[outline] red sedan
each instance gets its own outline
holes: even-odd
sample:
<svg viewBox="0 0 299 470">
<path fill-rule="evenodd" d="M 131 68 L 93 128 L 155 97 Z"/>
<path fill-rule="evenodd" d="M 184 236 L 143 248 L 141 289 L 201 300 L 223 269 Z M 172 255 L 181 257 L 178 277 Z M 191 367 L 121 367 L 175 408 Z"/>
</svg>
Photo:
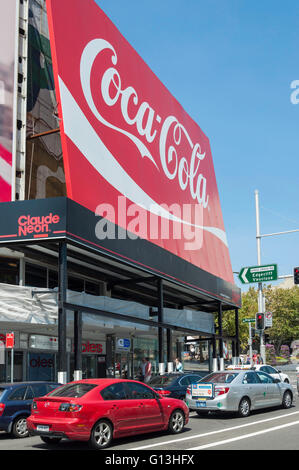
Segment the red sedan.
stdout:
<svg viewBox="0 0 299 470">
<path fill-rule="evenodd" d="M 93 448 L 102 449 L 109 446 L 113 438 L 165 430 L 175 434 L 181 432 L 189 419 L 189 409 L 182 400 L 162 397 L 150 387 L 142 383 L 131 380 L 103 379 L 87 379 L 69 383 L 60 387 L 43 397 L 33 399 L 31 416 L 27 420 L 27 424 L 30 435 L 39 435 L 44 442 L 50 445 L 59 442 L 63 437 L 72 440 L 88 441 Z"/>
</svg>

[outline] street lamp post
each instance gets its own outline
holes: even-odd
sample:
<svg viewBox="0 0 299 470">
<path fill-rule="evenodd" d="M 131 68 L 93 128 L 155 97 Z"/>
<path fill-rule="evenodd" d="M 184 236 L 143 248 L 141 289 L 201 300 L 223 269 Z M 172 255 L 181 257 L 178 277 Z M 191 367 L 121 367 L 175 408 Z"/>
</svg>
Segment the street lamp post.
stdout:
<svg viewBox="0 0 299 470">
<path fill-rule="evenodd" d="M 257 251 L 257 257 L 258 265 L 261 266 L 261 236 L 260 229 L 259 206 L 259 194 L 258 190 L 255 190 L 255 194 L 256 216 L 256 229 Z M 265 313 L 265 305 L 263 301 L 263 289 L 262 282 L 258 282 L 258 311 L 261 313 Z M 265 347 L 263 331 L 260 331 L 260 354 L 262 358 L 265 364 Z"/>
</svg>

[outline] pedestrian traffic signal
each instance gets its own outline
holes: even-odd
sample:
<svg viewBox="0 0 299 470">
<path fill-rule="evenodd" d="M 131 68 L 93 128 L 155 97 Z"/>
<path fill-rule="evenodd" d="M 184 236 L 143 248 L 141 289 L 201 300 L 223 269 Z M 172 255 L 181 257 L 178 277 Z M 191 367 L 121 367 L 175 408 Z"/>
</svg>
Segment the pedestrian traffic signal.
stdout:
<svg viewBox="0 0 299 470">
<path fill-rule="evenodd" d="M 257 313 L 256 316 L 256 321 L 255 325 L 257 330 L 263 330 L 264 328 L 265 321 L 264 320 L 264 313 Z"/>
<path fill-rule="evenodd" d="M 295 267 L 294 270 L 294 284 L 299 284 L 299 267 Z"/>
</svg>

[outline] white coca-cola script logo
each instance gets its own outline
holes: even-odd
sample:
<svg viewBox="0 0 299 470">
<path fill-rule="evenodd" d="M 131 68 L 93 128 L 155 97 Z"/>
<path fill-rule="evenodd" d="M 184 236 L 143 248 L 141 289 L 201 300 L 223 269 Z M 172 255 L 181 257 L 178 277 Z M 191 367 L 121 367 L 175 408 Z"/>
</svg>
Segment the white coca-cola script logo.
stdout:
<svg viewBox="0 0 299 470">
<path fill-rule="evenodd" d="M 175 116 L 169 116 L 164 120 L 160 134 L 159 147 L 161 165 L 166 177 L 171 180 L 178 178 L 180 187 L 184 192 L 189 186 L 190 196 L 205 208 L 208 204 L 207 186 L 206 179 L 200 172 L 200 163 L 206 156 L 201 151 L 200 143 L 193 144 L 188 132 L 179 122 Z M 116 67 L 109 67 L 102 76 L 100 87 L 102 97 L 107 106 L 114 107 L 119 100 L 123 119 L 129 125 L 135 127 L 139 135 L 146 138 L 147 142 L 152 143 L 158 136 L 157 130 L 153 130 L 154 121 L 161 122 L 161 118 L 147 101 L 139 104 L 138 92 L 131 86 L 122 89 L 122 79 Z M 117 66 L 117 53 L 111 44 L 103 39 L 94 39 L 88 43 L 82 54 L 80 68 L 80 75 L 83 92 L 89 107 L 98 120 L 104 125 L 126 136 L 133 141 L 139 151 L 141 156 L 149 158 L 158 169 L 157 163 L 149 150 L 137 136 L 109 122 L 101 115 L 94 102 L 90 84 L 91 71 L 95 60 L 99 54 L 106 50 L 112 50 L 111 64 Z M 190 147 L 191 158 L 189 163 L 185 157 L 179 157 L 176 147 L 172 144 L 167 149 L 167 136 L 172 131 L 175 145 L 179 146 L 184 136 Z M 128 105 L 133 103 L 137 110 L 135 116 L 129 116 Z"/>
<path fill-rule="evenodd" d="M 122 116 L 125 122 L 137 130 L 138 135 L 144 138 L 150 144 L 159 138 L 159 149 L 161 166 L 166 177 L 170 180 L 178 179 L 180 187 L 184 192 L 188 188 L 193 199 L 204 209 L 208 206 L 207 183 L 205 178 L 200 172 L 200 164 L 206 155 L 201 152 L 200 143 L 193 143 L 187 131 L 179 122 L 175 116 L 168 116 L 162 124 L 160 134 L 152 128 L 154 122 L 161 123 L 161 118 L 146 101 L 139 104 L 137 91 L 131 86 L 123 89 L 120 75 L 116 68 L 117 62 L 117 54 L 112 45 L 103 39 L 94 39 L 87 44 L 82 53 L 80 67 L 80 76 L 83 93 L 89 108 L 100 123 L 124 135 L 134 143 L 143 158 L 148 158 L 159 172 L 159 167 L 152 154 L 140 138 L 125 129 L 118 127 L 104 118 L 95 105 L 91 89 L 90 81 L 92 68 L 95 60 L 104 50 L 112 50 L 111 61 L 113 66 L 104 71 L 99 88 L 102 97 L 106 105 L 112 107 L 119 101 L 121 106 Z M 202 230 L 210 232 L 227 245 L 226 233 L 221 229 L 193 223 L 175 215 L 158 203 L 140 187 L 134 179 L 127 173 L 104 143 L 100 136 L 92 126 L 63 80 L 59 76 L 59 85 L 62 109 L 64 133 L 69 137 L 80 151 L 99 174 L 121 194 L 129 200 L 157 216 Z M 185 157 L 179 155 L 177 149 L 183 138 L 187 140 L 190 147 L 190 163 Z M 128 114 L 129 103 L 136 105 L 136 113 L 134 117 Z M 167 136 L 172 135 L 173 144 L 167 148 Z"/>
</svg>

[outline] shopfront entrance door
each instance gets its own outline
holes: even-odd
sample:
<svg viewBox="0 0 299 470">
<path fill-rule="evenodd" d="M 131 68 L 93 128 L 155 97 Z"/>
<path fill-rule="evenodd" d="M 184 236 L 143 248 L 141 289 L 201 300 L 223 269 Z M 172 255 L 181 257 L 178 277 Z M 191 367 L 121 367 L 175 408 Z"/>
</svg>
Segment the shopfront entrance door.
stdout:
<svg viewBox="0 0 299 470">
<path fill-rule="evenodd" d="M 93 355 L 82 355 L 82 378 L 85 379 L 92 378 L 96 378 L 97 376 L 97 356 Z"/>
<path fill-rule="evenodd" d="M 116 353 L 115 356 L 115 378 L 121 378 L 130 379 L 134 377 L 132 377 L 133 363 L 133 356 L 131 352 L 123 352 L 121 353 Z"/>
</svg>

